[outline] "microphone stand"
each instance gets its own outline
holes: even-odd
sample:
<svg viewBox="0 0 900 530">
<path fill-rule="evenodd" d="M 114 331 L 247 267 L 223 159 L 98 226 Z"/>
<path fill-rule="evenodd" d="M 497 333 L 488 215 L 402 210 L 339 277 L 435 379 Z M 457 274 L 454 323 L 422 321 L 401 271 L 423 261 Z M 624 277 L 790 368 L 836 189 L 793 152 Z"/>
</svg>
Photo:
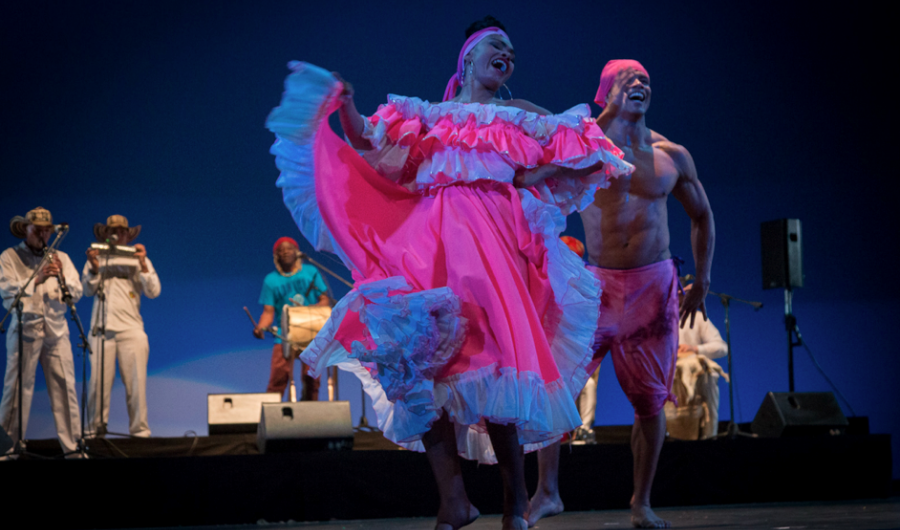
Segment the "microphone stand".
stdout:
<svg viewBox="0 0 900 530">
<path fill-rule="evenodd" d="M 729 389 L 729 399 L 730 417 L 727 429 L 725 433 L 721 433 L 718 437 L 726 437 L 730 439 L 734 439 L 739 436 L 756 437 L 755 434 L 740 432 L 735 421 L 734 404 L 734 397 L 733 386 L 735 381 L 732 360 L 732 347 L 730 337 L 730 303 L 732 300 L 749 305 L 757 311 L 763 307 L 762 302 L 755 302 L 737 298 L 727 294 L 708 291 L 708 295 L 718 296 L 725 309 L 726 344 L 727 344 L 728 371 L 730 379 L 728 387 Z"/>
<path fill-rule="evenodd" d="M 109 277 L 109 261 L 117 240 L 106 239 L 107 247 L 104 266 L 100 274 L 100 279 L 96 295 L 101 303 L 95 318 L 101 322 L 93 327 L 92 336 L 100 336 L 100 353 L 99 358 L 100 366 L 98 382 L 98 388 L 94 390 L 96 402 L 95 415 L 99 414 L 95 436 L 102 439 L 107 443 L 111 445 L 118 451 L 112 443 L 105 439 L 105 435 L 110 434 L 125 437 L 133 437 L 129 434 L 109 432 L 104 412 L 105 408 L 105 349 L 107 325 L 108 309 L 105 287 L 106 281 Z"/>
<path fill-rule="evenodd" d="M 17 440 L 12 454 L 17 456 L 26 455 L 33 457 L 47 459 L 43 456 L 27 452 L 25 442 L 23 438 L 24 433 L 22 413 L 23 391 L 23 383 L 22 360 L 24 352 L 23 322 L 22 318 L 24 307 L 22 300 L 28 287 L 49 259 L 50 254 L 57 249 L 64 236 L 57 235 L 50 247 L 45 247 L 45 252 L 37 266 L 25 283 L 20 289 L 0 323 L 0 334 L 4 334 L 6 330 L 4 324 L 15 308 L 17 315 L 16 321 L 18 340 L 17 379 L 17 418 L 18 422 L 17 429 Z"/>
<path fill-rule="evenodd" d="M 369 424 L 366 415 L 366 394 L 361 383 L 361 416 L 356 430 L 370 432 L 381 432 L 378 428 Z M 306 253 L 302 256 L 315 266 L 335 278 L 342 283 L 352 289 L 354 285 L 307 255 Z M 335 301 L 331 293 L 330 285 L 328 286 L 329 296 L 334 304 Z M 337 379 L 337 373 L 335 373 L 335 382 Z"/>
<path fill-rule="evenodd" d="M 88 356 L 93 354 L 84 328 L 76 310 L 72 295 L 69 291 L 65 281 L 64 271 L 60 271 L 58 279 L 63 300 L 69 308 L 71 318 L 75 323 L 79 331 L 81 342 L 79 346 L 82 350 L 82 399 L 80 424 L 81 423 L 79 446 L 77 450 L 73 452 L 64 454 L 63 457 L 73 454 L 80 454 L 82 458 L 87 458 L 87 447 L 85 435 L 85 412 L 87 392 L 87 387 L 86 368 Z M 58 236 L 57 240 L 61 240 L 67 232 L 67 229 L 62 236 Z M 48 256 L 53 253 L 45 248 L 45 252 Z"/>
</svg>

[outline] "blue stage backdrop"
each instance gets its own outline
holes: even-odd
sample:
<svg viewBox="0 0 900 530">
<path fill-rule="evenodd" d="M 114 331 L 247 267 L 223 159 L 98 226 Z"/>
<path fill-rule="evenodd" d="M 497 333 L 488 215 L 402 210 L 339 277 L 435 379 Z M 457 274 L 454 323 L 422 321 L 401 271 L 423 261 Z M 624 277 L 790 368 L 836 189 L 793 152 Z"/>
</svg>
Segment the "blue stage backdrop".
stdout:
<svg viewBox="0 0 900 530">
<path fill-rule="evenodd" d="M 150 342 L 149 419 L 154 435 L 206 434 L 206 393 L 263 391 L 266 385 L 271 344 L 253 339 L 243 305 L 259 315 L 257 300 L 263 276 L 273 269 L 270 246 L 282 234 L 302 239 L 281 201 L 264 117 L 278 103 L 288 60 L 301 59 L 339 72 L 356 87 L 358 108 L 371 114 L 390 92 L 438 100 L 453 69 L 468 24 L 489 13 L 504 21 L 517 51 L 517 71 L 509 84 L 513 94 L 558 112 L 593 98 L 603 64 L 613 58 L 637 58 L 650 70 L 654 91 L 648 125 L 691 150 L 714 209 L 717 233 L 712 289 L 766 304 L 761 311 L 733 305 L 732 330 L 737 421 L 750 421 L 767 391 L 787 391 L 787 350 L 783 319 L 783 292 L 761 290 L 759 223 L 788 216 L 802 219 L 806 286 L 796 291 L 794 310 L 806 341 L 858 415 L 869 415 L 873 431 L 893 433 L 895 454 L 900 454 L 897 324 L 899 291 L 892 263 L 898 239 L 888 161 L 888 146 L 883 34 L 866 11 L 831 13 L 786 3 L 695 6 L 669 3 L 537 2 L 177 2 L 155 0 L 130 2 L 7 1 L 0 10 L 0 121 L 4 133 L 0 143 L 1 209 L 4 221 L 41 204 L 73 228 L 62 247 L 81 270 L 94 225 L 115 212 L 144 227 L 140 237 L 163 282 L 159 299 L 145 300 L 142 309 Z M 598 424 L 630 424 L 633 416 L 608 364 L 603 366 L 599 391 Z M 55 437 L 43 379 L 39 377 L 27 438 Z M 673 252 L 690 260 L 689 220 L 674 199 L 669 203 Z M 831 390 L 802 349 L 795 354 L 798 391 Z M 124 395 L 118 380 L 112 396 L 111 431 L 126 431 Z M 360 385 L 345 373 L 339 390 L 359 418 Z M 710 297 L 710 318 L 723 329 L 722 305 Z M 312 253 L 319 260 L 350 278 L 334 257 Z M 581 219 L 571 216 L 567 233 L 583 238 Z M 92 299 L 77 304 L 82 319 L 89 319 Z M 728 420 L 727 390 L 723 383 L 721 417 Z M 2 248 L 19 243 L 4 230 Z M 347 290 L 332 280 L 338 297 Z M 892 473 L 900 478 L 900 457 Z"/>
</svg>

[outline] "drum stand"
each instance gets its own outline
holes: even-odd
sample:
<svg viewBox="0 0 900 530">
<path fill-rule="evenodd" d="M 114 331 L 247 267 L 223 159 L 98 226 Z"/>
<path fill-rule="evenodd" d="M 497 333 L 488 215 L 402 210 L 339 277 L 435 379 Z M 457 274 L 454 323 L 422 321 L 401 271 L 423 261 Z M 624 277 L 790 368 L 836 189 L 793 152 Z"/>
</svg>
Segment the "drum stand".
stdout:
<svg viewBox="0 0 900 530">
<path fill-rule="evenodd" d="M 327 377 L 327 385 L 328 401 L 335 401 L 339 399 L 338 394 L 338 371 L 337 367 L 330 367 L 326 369 Z M 289 385 L 289 402 L 297 402 L 297 388 L 295 382 L 295 371 L 291 369 L 291 377 Z M 290 362 L 293 362 L 295 348 L 292 346 L 282 350 L 289 352 L 289 358 L 284 359 Z M 303 363 L 299 358 L 299 354 L 303 352 L 305 348 L 297 348 L 297 360 Z M 281 338 L 283 342 L 290 343 L 289 339 L 273 333 L 274 336 Z"/>
<path fill-rule="evenodd" d="M 725 309 L 725 325 L 728 363 L 729 385 L 729 398 L 730 418 L 726 432 L 718 434 L 718 438 L 725 438 L 734 439 L 739 436 L 756 437 L 756 435 L 739 431 L 735 421 L 734 404 L 734 394 L 733 390 L 734 380 L 734 374 L 732 360 L 732 349 L 730 337 L 730 303 L 732 300 L 752 306 L 757 312 L 764 305 L 760 302 L 754 302 L 741 299 L 726 294 L 709 291 L 708 294 L 719 297 Z"/>
<path fill-rule="evenodd" d="M 379 432 L 379 428 L 369 425 L 366 415 L 366 393 L 361 383 L 361 416 L 356 430 L 370 432 Z M 343 278 L 306 254 L 302 256 L 313 265 L 335 278 L 339 281 L 352 289 L 354 285 Z M 331 400 L 331 396 L 332 380 L 334 385 L 335 399 L 337 395 L 338 369 L 332 366 L 333 376 L 330 370 L 328 379 L 329 389 L 329 400 Z M 328 296 L 333 301 L 334 299 L 331 293 L 331 289 L 326 280 L 326 286 L 328 289 Z"/>
</svg>

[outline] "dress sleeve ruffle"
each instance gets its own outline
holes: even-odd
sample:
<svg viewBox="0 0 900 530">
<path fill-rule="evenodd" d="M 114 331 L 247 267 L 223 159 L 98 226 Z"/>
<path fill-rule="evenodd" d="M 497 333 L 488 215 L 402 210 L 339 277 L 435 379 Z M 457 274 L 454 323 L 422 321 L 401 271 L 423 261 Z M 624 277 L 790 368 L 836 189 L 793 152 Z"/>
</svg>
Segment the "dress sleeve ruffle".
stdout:
<svg viewBox="0 0 900 530">
<path fill-rule="evenodd" d="M 574 128 L 561 124 L 543 147 L 542 163 L 574 169 L 583 169 L 603 161 L 602 170 L 582 178 L 548 179 L 536 186 L 542 201 L 558 206 L 564 215 L 582 210 L 592 203 L 597 189 L 609 187 L 610 179 L 629 174 L 635 169 L 632 165 L 624 161 L 624 153 L 609 140 L 597 124 L 590 118 L 583 118 L 580 127 Z"/>
<path fill-rule="evenodd" d="M 540 115 L 517 108 L 452 102 L 432 104 L 417 98 L 391 95 L 388 102 L 371 120 L 369 137 L 378 150 L 384 150 L 386 146 L 402 146 L 403 156 L 392 162 L 392 167 L 398 173 L 409 157 L 422 162 L 416 177 L 416 187 L 423 189 L 455 182 L 485 179 L 511 182 L 517 170 L 530 169 L 549 164 L 580 170 L 603 161 L 604 166 L 600 171 L 580 179 L 550 179 L 536 186 L 541 200 L 559 207 L 564 214 L 583 209 L 590 204 L 597 189 L 607 187 L 610 179 L 629 174 L 634 167 L 623 160 L 624 155 L 605 135 L 592 119 L 588 105 L 580 105 L 556 115 Z M 376 156 L 388 160 L 395 154 L 386 152 Z M 392 168 L 374 166 L 384 175 Z M 490 171 L 478 171 L 483 165 Z"/>
<path fill-rule="evenodd" d="M 273 109 L 266 121 L 267 128 L 276 134 L 276 141 L 270 149 L 270 153 L 276 156 L 276 166 L 281 172 L 276 182 L 277 187 L 282 188 L 284 201 L 301 232 L 316 250 L 334 253 L 341 257 L 345 264 L 349 263 L 321 216 L 317 202 L 314 168 L 314 137 L 319 127 L 322 114 L 329 104 L 342 90 L 342 85 L 331 73 L 310 64 L 292 60 L 288 65 L 292 73 L 285 79 L 285 90 L 280 107 Z"/>
<path fill-rule="evenodd" d="M 396 182 L 401 180 L 402 172 L 410 153 L 410 147 L 416 144 L 422 130 L 422 123 L 418 118 L 404 119 L 393 102 L 379 107 L 378 111 L 373 115 L 365 119 L 363 132 L 362 136 L 371 143 L 372 149 L 362 153 L 363 158 L 380 174 Z"/>
</svg>

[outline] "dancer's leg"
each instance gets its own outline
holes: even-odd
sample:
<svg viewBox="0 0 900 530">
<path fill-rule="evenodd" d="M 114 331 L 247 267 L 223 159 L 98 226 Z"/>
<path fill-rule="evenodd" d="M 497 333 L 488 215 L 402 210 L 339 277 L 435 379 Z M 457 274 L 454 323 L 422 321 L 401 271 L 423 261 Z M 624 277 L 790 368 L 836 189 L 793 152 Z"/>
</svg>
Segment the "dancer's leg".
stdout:
<svg viewBox="0 0 900 530">
<path fill-rule="evenodd" d="M 504 507 L 503 530 L 524 530 L 528 527 L 525 517 L 528 510 L 528 498 L 524 475 L 524 451 L 518 440 L 517 430 L 514 424 L 507 425 L 487 423 L 487 428 L 494 451 L 497 457 L 504 489 Z"/>
<path fill-rule="evenodd" d="M 477 509 L 470 503 L 466 493 L 460 467 L 454 427 L 445 414 L 432 427 L 423 437 L 427 457 L 435 477 L 440 497 L 440 507 L 438 512 L 436 529 L 445 530 L 454 530 L 470 524 L 480 515 Z"/>
<path fill-rule="evenodd" d="M 636 418 L 632 434 L 631 443 L 634 461 L 634 494 L 631 500 L 632 524 L 637 528 L 671 528 L 670 522 L 659 518 L 650 507 L 650 493 L 666 431 L 666 423 L 664 414 L 658 412 L 655 416 L 643 418 Z"/>
<path fill-rule="evenodd" d="M 530 508 L 527 520 L 530 528 L 542 518 L 558 515 L 564 511 L 564 506 L 559 494 L 558 481 L 560 446 L 560 442 L 556 442 L 538 451 L 538 459 L 539 477 L 536 491 L 531 500 Z"/>
</svg>

